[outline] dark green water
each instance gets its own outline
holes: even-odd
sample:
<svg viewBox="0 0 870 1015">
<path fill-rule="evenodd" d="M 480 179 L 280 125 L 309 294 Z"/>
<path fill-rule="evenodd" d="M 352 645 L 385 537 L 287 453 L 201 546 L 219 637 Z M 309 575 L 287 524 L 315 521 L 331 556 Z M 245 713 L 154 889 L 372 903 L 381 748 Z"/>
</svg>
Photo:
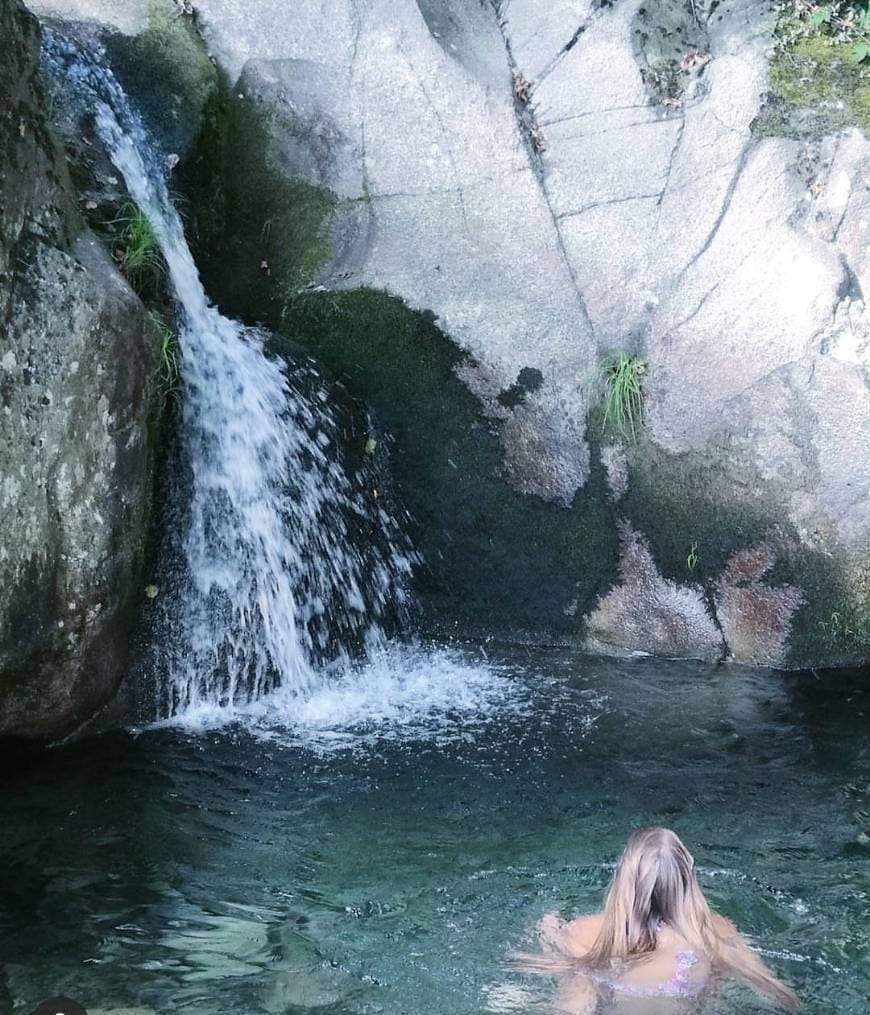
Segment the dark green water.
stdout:
<svg viewBox="0 0 870 1015">
<path fill-rule="evenodd" d="M 498 693 L 444 707 L 428 723 L 354 727 L 350 711 L 341 718 L 345 740 L 333 743 L 269 716 L 222 729 L 165 729 L 107 735 L 30 759 L 4 761 L 0 810 L 0 1011 L 28 1012 L 47 995 L 69 994 L 94 1013 L 278 1013 L 454 1015 L 492 1011 L 547 1011 L 547 984 L 504 971 L 509 949 L 528 944 L 533 923 L 549 908 L 575 913 L 597 909 L 614 858 L 630 830 L 645 823 L 675 827 L 694 851 L 710 901 L 756 940 L 776 970 L 799 989 L 809 1013 L 866 1013 L 870 1008 L 870 758 L 867 685 L 855 676 L 801 677 L 660 663 L 604 664 L 561 653 L 521 654 L 500 660 L 510 671 Z M 705 1010 L 741 1014 L 769 1009 L 737 985 L 729 985 Z"/>
</svg>

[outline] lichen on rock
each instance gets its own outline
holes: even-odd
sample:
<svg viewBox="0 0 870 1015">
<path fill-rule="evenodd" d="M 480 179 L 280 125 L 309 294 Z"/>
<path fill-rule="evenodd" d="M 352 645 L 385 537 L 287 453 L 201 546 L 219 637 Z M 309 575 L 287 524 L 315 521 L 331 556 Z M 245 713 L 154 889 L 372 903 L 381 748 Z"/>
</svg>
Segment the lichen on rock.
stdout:
<svg viewBox="0 0 870 1015">
<path fill-rule="evenodd" d="M 83 228 L 64 161 L 47 124 L 38 69 L 38 33 L 36 21 L 11 0 L 0 0 L 0 33 L 8 45 L 0 66 L 0 145 L 11 171 L 0 175 L 0 208 L 13 210 L 0 218 L 0 311 L 5 322 L 0 360 L 0 577 L 0 735 L 45 740 L 67 734 L 106 703 L 124 673 L 129 634 L 139 595 L 152 488 L 153 450 L 150 437 L 156 346 L 143 306 L 119 274 L 95 237 Z"/>
<path fill-rule="evenodd" d="M 712 662 L 721 660 L 725 650 L 722 635 L 708 610 L 703 590 L 697 585 L 681 585 L 659 574 L 646 539 L 623 521 L 620 525 L 621 553 L 619 567 L 620 581 L 598 602 L 586 621 L 586 650 L 612 655 L 650 654 L 672 658 L 691 658 Z"/>
</svg>

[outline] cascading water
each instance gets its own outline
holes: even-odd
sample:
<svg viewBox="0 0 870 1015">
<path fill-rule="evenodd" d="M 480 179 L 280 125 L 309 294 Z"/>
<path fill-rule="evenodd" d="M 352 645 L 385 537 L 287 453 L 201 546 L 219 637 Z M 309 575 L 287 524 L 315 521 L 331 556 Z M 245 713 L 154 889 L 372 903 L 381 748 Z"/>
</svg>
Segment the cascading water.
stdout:
<svg viewBox="0 0 870 1015">
<path fill-rule="evenodd" d="M 511 680 L 487 663 L 472 662 L 455 651 L 388 642 L 383 632 L 387 618 L 403 617 L 407 598 L 404 587 L 416 556 L 397 524 L 360 475 L 349 475 L 342 463 L 333 394 L 307 359 L 289 368 L 266 353 L 264 333 L 222 316 L 208 301 L 166 185 L 165 160 L 154 149 L 99 48 L 45 32 L 44 67 L 72 105 L 93 111 L 97 130 L 136 204 L 148 217 L 163 253 L 174 298 L 183 389 L 180 464 L 186 479 L 178 484 L 165 555 L 179 562 L 178 568 L 162 565 L 166 580 L 157 600 L 160 619 L 149 625 L 145 668 L 157 686 L 149 718 L 200 728 L 238 719 L 267 736 L 292 734 L 316 750 L 327 750 L 385 736 L 441 739 L 467 735 L 469 727 L 509 708 L 525 708 L 525 696 Z"/>
<path fill-rule="evenodd" d="M 166 674 L 160 708 L 164 715 L 206 706 L 232 706 L 256 700 L 275 687 L 304 699 L 320 684 L 314 668 L 330 657 L 347 655 L 350 645 L 377 648 L 383 641 L 379 620 L 404 599 L 403 585 L 414 558 L 391 517 L 352 482 L 342 466 L 328 390 L 309 365 L 289 373 L 283 363 L 264 354 L 264 334 L 221 315 L 207 300 L 177 212 L 169 197 L 160 158 L 153 151 L 138 118 L 100 54 L 87 54 L 61 38 L 47 37 L 45 61 L 90 100 L 98 132 L 137 205 L 147 215 L 163 253 L 176 303 L 183 399 L 183 452 L 190 474 L 189 504 L 182 541 L 184 579 L 163 613 L 175 614 L 170 644 L 159 646 Z M 351 523 L 379 532 L 361 551 L 354 547 L 348 531 Z"/>
</svg>

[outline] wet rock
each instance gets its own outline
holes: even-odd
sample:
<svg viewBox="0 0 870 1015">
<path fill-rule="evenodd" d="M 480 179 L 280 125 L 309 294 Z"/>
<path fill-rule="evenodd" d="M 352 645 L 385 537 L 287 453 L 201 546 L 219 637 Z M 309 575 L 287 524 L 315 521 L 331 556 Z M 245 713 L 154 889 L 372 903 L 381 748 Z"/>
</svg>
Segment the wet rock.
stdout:
<svg viewBox="0 0 870 1015">
<path fill-rule="evenodd" d="M 450 32 L 417 5 L 371 5 L 363 15 L 341 5 L 334 11 L 333 48 L 323 51 L 317 9 L 301 10 L 288 35 L 272 31 L 280 12 L 267 3 L 254 17 L 221 0 L 200 4 L 201 29 L 232 77 L 239 75 L 246 108 L 278 118 L 299 107 L 302 93 L 313 96 L 303 131 L 279 128 L 266 154 L 278 172 L 334 189 L 338 201 L 325 220 L 326 235 L 341 236 L 339 203 L 354 202 L 355 243 L 324 251 L 314 279 L 328 288 L 370 285 L 402 296 L 412 307 L 431 309 L 444 332 L 472 358 L 457 370 L 499 432 L 506 477 L 523 494 L 566 506 L 590 478 L 587 420 L 600 399 L 600 361 L 613 350 L 627 349 L 646 363 L 644 440 L 623 459 L 611 455 L 616 493 L 627 494 L 642 473 L 648 519 L 684 494 L 646 466 L 642 456 L 705 459 L 715 479 L 701 499 L 705 509 L 674 553 L 659 539 L 654 557 L 669 580 L 677 580 L 693 542 L 703 543 L 713 579 L 730 555 L 764 538 L 771 524 L 788 528 L 790 538 L 843 561 L 868 540 L 870 522 L 853 522 L 867 498 L 870 471 L 859 465 L 864 420 L 866 324 L 860 285 L 865 269 L 860 193 L 847 182 L 859 178 L 868 143 L 856 136 L 825 159 L 781 138 L 760 139 L 750 128 L 765 97 L 774 15 L 762 2 L 724 3 L 710 17 L 670 1 L 608 5 L 568 2 L 546 7 L 517 0 L 497 13 L 508 73 L 500 82 L 481 53 L 493 36 L 469 27 L 480 15 L 450 6 Z M 815 628 L 819 571 L 795 551 L 788 584 L 805 592 L 801 618 Z M 541 373 L 541 389 L 513 404 L 501 397 L 527 365 Z M 530 152 L 524 132 L 528 109 L 546 141 L 546 151 Z M 306 86 L 318 73 L 345 77 L 341 92 Z M 808 644 L 788 654 L 791 663 L 818 661 Z M 281 133 L 298 147 L 281 162 Z M 335 142 L 332 157 L 322 162 L 324 133 Z M 847 401 L 831 398 L 837 383 L 854 394 Z M 844 350 L 833 366 L 830 349 Z"/>
<path fill-rule="evenodd" d="M 606 472 L 610 495 L 616 501 L 620 500 L 627 492 L 629 480 L 629 472 L 628 457 L 625 449 L 621 444 L 604 444 L 600 449 L 601 460 Z"/>
<path fill-rule="evenodd" d="M 416 569 L 414 588 L 421 605 L 422 621 L 444 633 L 480 631 L 488 635 L 535 637 L 550 630 L 563 638 L 575 631 L 578 624 L 567 608 L 584 613 L 612 573 L 616 550 L 602 468 L 590 463 L 592 476 L 568 508 L 516 492 L 504 471 L 502 445 L 492 419 L 480 412 L 480 404 L 459 379 L 466 359 L 428 316 L 414 312 L 393 296 L 365 290 L 333 293 L 310 293 L 296 304 L 289 322 L 314 355 L 372 408 L 390 452 L 390 469 L 399 503 L 408 511 L 403 522 L 424 562 Z M 535 394 L 535 375 L 521 373 L 523 396 L 512 394 L 524 412 Z M 541 450 L 529 445 L 529 453 L 543 483 L 549 475 Z M 566 457 L 583 453 L 583 445 L 563 430 Z M 493 404 L 504 410 L 493 391 Z"/>
<path fill-rule="evenodd" d="M 708 610 L 702 589 L 696 585 L 680 585 L 663 577 L 659 572 L 644 538 L 624 523 L 621 528 L 620 581 L 599 602 L 586 620 L 586 648 L 590 651 L 610 655 L 649 654 L 674 658 L 692 658 L 713 662 L 721 659 L 724 651 L 723 638 Z"/>
<path fill-rule="evenodd" d="M 803 598 L 798 590 L 788 585 L 772 587 L 761 580 L 775 565 L 777 554 L 771 546 L 763 544 L 735 554 L 728 563 L 716 590 L 715 601 L 717 615 L 731 656 L 738 662 L 762 666 L 781 666 L 787 659 L 787 642 L 793 617 Z"/>
<path fill-rule="evenodd" d="M 510 4 L 376 0 L 365 5 L 301 0 L 289 17 L 285 3 L 199 0 L 196 25 L 229 79 L 219 143 L 195 189 L 212 291 L 236 313 L 306 337 L 339 373 L 366 373 L 365 393 L 379 409 L 397 391 L 386 356 L 371 365 L 378 323 L 369 319 L 342 348 L 334 341 L 336 292 L 381 290 L 434 320 L 459 353 L 452 372 L 477 401 L 476 423 L 465 457 L 448 456 L 467 487 L 445 499 L 440 468 L 420 476 L 413 500 L 428 521 L 426 556 L 442 588 L 451 587 L 457 614 L 490 623 L 477 592 L 467 596 L 469 574 L 498 575 L 497 561 L 555 560 L 556 595 L 518 617 L 509 604 L 538 596 L 536 584 L 513 582 L 500 607 L 516 621 L 565 630 L 566 609 L 575 625 L 614 576 L 613 502 L 646 538 L 661 581 L 712 588 L 732 556 L 767 541 L 773 528 L 782 547 L 771 589 L 792 589 L 801 600 L 781 600 L 787 644 L 746 629 L 745 617 L 773 606 L 751 582 L 722 593 L 738 655 L 802 666 L 870 657 L 870 628 L 862 588 L 870 531 L 870 466 L 865 452 L 870 415 L 870 328 L 863 298 L 870 280 L 867 176 L 870 142 L 839 120 L 783 136 L 758 128 L 771 92 L 770 66 L 777 10 L 763 0 L 726 0 L 714 6 L 667 1 L 511 0 Z M 644 362 L 644 427 L 638 443 L 598 456 L 602 362 L 620 350 Z M 509 526 L 455 509 L 478 480 L 497 490 L 492 470 L 519 496 L 557 511 L 542 537 L 537 509 L 517 510 Z M 408 456 L 425 461 L 429 445 L 410 417 L 432 415 L 417 404 L 391 409 L 402 439 L 419 441 Z M 501 459 L 484 478 L 473 445 L 495 434 Z M 100 16 L 98 0 L 50 0 L 70 13 Z M 527 368 L 541 376 L 534 391 L 518 392 L 517 378 Z M 583 553 L 561 554 L 580 524 Z M 596 486 L 601 462 L 610 477 L 612 497 Z M 686 570 L 691 547 L 697 546 L 701 574 Z M 435 389 L 423 382 L 413 397 L 438 400 Z M 597 538 L 604 549 L 600 565 L 588 551 Z M 635 582 L 638 596 L 660 586 Z M 492 525 L 475 543 L 470 531 Z M 120 3 L 130 17 L 141 5 Z"/>
<path fill-rule="evenodd" d="M 218 69 L 208 54 L 196 29 L 192 15 L 176 0 L 151 0 L 147 8 L 147 22 L 136 34 L 110 33 L 105 39 L 106 50 L 114 70 L 128 94 L 133 98 L 151 134 L 173 165 L 191 155 L 200 134 L 209 117 L 218 92 Z"/>
<path fill-rule="evenodd" d="M 110 257 L 79 220 L 65 164 L 47 126 L 37 73 L 38 39 L 36 21 L 10 0 L 0 0 L 0 25 L 7 47 L 0 69 L 0 134 L 3 168 L 0 179 L 0 312 L 4 321 L 0 363 L 0 735 L 46 740 L 67 734 L 107 702 L 125 669 L 127 637 L 141 589 L 140 579 L 151 487 L 152 452 L 149 425 L 156 346 L 143 306 L 114 268 Z"/>
<path fill-rule="evenodd" d="M 149 132 L 173 165 L 191 154 L 204 126 L 211 118 L 218 94 L 219 72 L 216 64 L 207 51 L 197 30 L 193 11 L 186 0 L 78 0 L 32 0 L 28 7 L 53 26 L 60 26 L 64 33 L 85 43 L 104 47 L 116 75 L 140 112 Z M 63 96 L 57 95 L 58 104 L 62 104 Z"/>
</svg>

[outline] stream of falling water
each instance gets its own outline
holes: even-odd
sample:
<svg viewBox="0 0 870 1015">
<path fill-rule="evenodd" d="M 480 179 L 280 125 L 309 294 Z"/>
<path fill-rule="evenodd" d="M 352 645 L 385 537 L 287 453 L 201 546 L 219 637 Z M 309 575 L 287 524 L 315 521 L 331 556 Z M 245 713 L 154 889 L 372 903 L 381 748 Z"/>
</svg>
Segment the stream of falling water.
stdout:
<svg viewBox="0 0 870 1015">
<path fill-rule="evenodd" d="M 182 542 L 184 580 L 163 609 L 172 613 L 172 637 L 158 647 L 165 672 L 158 711 L 165 716 L 245 706 L 280 688 L 284 696 L 308 702 L 323 687 L 319 667 L 338 658 L 346 663 L 355 648 L 370 654 L 384 653 L 383 616 L 402 604 L 414 555 L 393 518 L 350 478 L 343 467 L 329 390 L 310 365 L 291 368 L 264 353 L 265 334 L 226 317 L 210 305 L 166 185 L 162 158 L 152 147 L 138 117 L 102 56 L 50 35 L 44 45 L 46 64 L 84 95 L 94 113 L 97 130 L 139 209 L 147 216 L 164 255 L 175 306 L 182 383 L 184 458 L 191 476 Z M 378 534 L 363 547 L 353 544 L 352 525 Z"/>
</svg>

